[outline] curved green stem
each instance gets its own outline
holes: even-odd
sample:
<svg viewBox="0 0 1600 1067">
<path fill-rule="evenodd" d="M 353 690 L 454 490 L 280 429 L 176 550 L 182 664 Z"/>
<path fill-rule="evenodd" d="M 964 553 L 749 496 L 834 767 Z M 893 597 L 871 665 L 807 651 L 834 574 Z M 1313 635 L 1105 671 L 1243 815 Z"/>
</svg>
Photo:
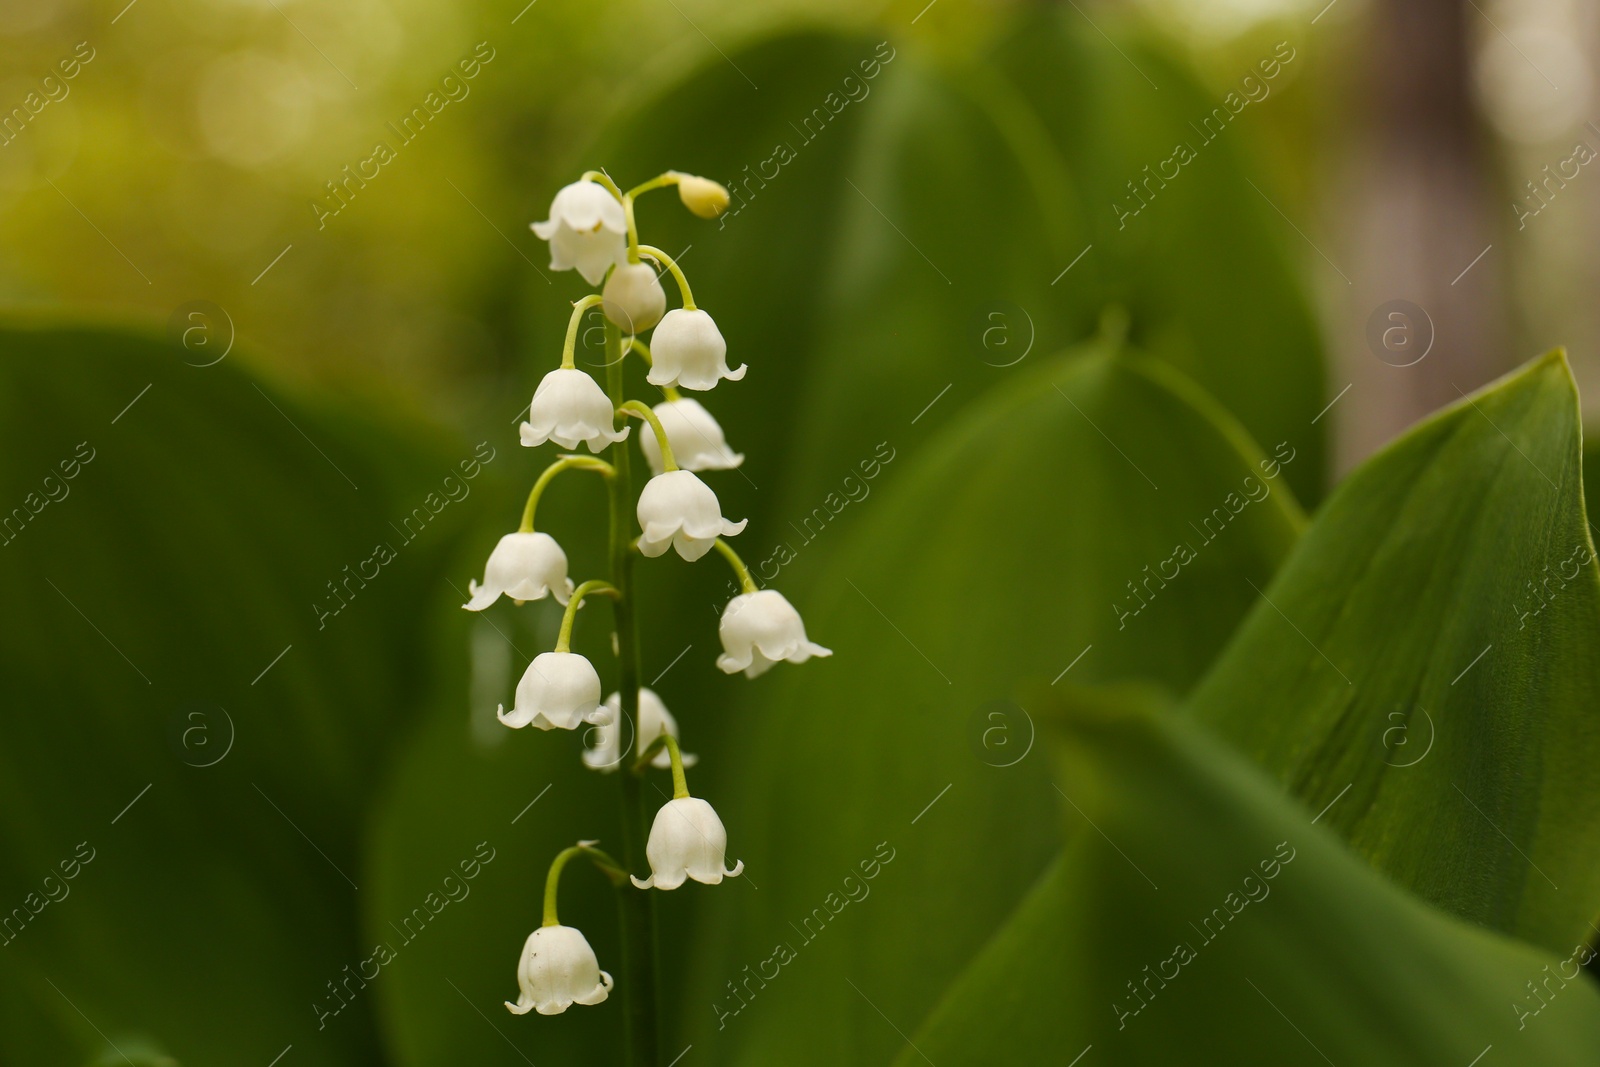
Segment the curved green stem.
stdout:
<svg viewBox="0 0 1600 1067">
<path fill-rule="evenodd" d="M 570 652 L 570 640 L 576 614 L 586 596 L 593 595 L 608 595 L 616 598 L 619 594 L 617 589 L 608 582 L 601 580 L 588 580 L 579 585 L 573 592 L 565 609 L 554 652 Z"/>
<path fill-rule="evenodd" d="M 625 892 L 618 895 L 622 948 L 621 981 L 624 1004 L 626 1060 L 630 1067 L 654 1067 L 661 1063 L 656 904 L 657 893 Z M 614 607 L 620 700 L 619 725 L 627 736 L 637 737 L 639 674 L 637 623 L 634 613 L 632 575 L 634 528 L 634 503 L 631 486 L 631 452 L 624 443 L 612 444 L 610 458 L 617 474 L 610 481 L 609 547 L 613 583 L 620 593 Z M 637 775 L 619 775 L 623 861 L 629 869 L 640 870 L 648 867 L 644 829 L 650 816 L 645 810 L 642 780 Z M 606 384 L 614 408 L 625 402 L 621 329 L 606 321 Z"/>
<path fill-rule="evenodd" d="M 660 188 L 677 185 L 682 175 L 675 171 L 667 171 L 629 190 L 625 195 L 629 197 L 636 197 L 650 191 Z"/>
<path fill-rule="evenodd" d="M 759 588 L 743 561 L 725 540 L 721 538 L 717 538 L 714 546 L 724 557 L 735 572 L 740 582 L 743 593 L 748 594 L 758 592 Z"/>
<path fill-rule="evenodd" d="M 592 181 L 603 186 L 609 191 L 620 201 L 624 199 L 624 195 L 619 188 L 609 176 L 602 171 L 590 170 L 582 173 L 581 180 Z"/>
<path fill-rule="evenodd" d="M 630 263 L 638 263 L 640 259 L 641 247 L 638 241 L 634 205 L 636 197 L 654 189 L 678 183 L 678 172 L 668 171 L 630 190 L 620 196 L 624 209 L 628 243 L 628 257 Z"/>
<path fill-rule="evenodd" d="M 661 451 L 665 471 L 678 471 L 678 467 L 665 430 L 655 413 L 641 401 L 629 400 L 618 407 L 618 412 L 633 415 L 648 422 L 654 433 Z"/>
<path fill-rule="evenodd" d="M 577 469 L 597 471 L 609 480 L 615 473 L 610 464 L 595 457 L 572 455 L 562 455 L 542 472 L 531 489 L 526 502 L 518 532 L 523 533 L 535 532 L 534 522 L 537 505 L 545 489 L 553 478 L 564 470 Z"/>
<path fill-rule="evenodd" d="M 583 317 L 589 309 L 599 305 L 603 302 L 602 296 L 596 293 L 587 295 L 574 304 L 564 343 L 561 367 L 567 369 L 575 369 L 575 347 L 578 330 Z"/>
<path fill-rule="evenodd" d="M 557 905 L 559 880 L 564 867 L 573 858 L 581 854 L 589 857 L 614 885 L 620 885 L 619 876 L 625 876 L 621 868 L 613 858 L 595 846 L 595 841 L 583 841 L 560 852 L 552 862 L 548 872 L 545 890 L 542 927 L 549 927 L 559 925 Z"/>
<path fill-rule="evenodd" d="M 696 308 L 689 285 L 683 273 L 677 263 L 669 256 L 657 247 L 646 245 L 638 245 L 638 252 L 653 259 L 667 267 L 672 273 L 679 288 L 684 310 L 695 310 Z"/>
<path fill-rule="evenodd" d="M 672 737 L 670 733 L 664 733 L 662 736 L 670 756 L 674 787 L 674 800 L 689 798 L 690 794 L 687 788 L 680 750 L 676 739 Z"/>
<path fill-rule="evenodd" d="M 638 241 L 633 194 L 624 194 L 622 201 L 625 217 L 625 224 L 628 243 L 628 259 L 630 264 L 636 264 L 640 262 L 640 246 Z"/>
</svg>

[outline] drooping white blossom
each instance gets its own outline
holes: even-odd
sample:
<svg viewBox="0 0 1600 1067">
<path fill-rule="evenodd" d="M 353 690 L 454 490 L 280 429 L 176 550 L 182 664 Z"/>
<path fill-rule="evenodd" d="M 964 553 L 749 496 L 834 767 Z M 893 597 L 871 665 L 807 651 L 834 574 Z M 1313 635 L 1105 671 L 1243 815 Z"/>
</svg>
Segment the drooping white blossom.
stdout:
<svg viewBox="0 0 1600 1067">
<path fill-rule="evenodd" d="M 639 552 L 648 557 L 657 557 L 674 547 L 687 562 L 697 560 L 712 548 L 717 538 L 737 535 L 745 528 L 747 519 L 734 523 L 723 518 L 715 492 L 689 470 L 678 470 L 656 475 L 644 487 L 637 504 L 637 519 L 642 532 L 638 542 Z"/>
<path fill-rule="evenodd" d="M 617 769 L 626 756 L 642 752 L 664 734 L 676 739 L 680 736 L 676 721 L 655 692 L 647 687 L 640 687 L 639 694 L 637 724 L 637 741 L 623 751 L 621 693 L 614 693 L 604 702 L 611 721 L 594 729 L 594 745 L 583 752 L 583 761 L 590 768 L 608 773 Z M 652 766 L 662 769 L 670 768 L 670 755 L 664 748 L 652 758 Z M 696 755 L 685 753 L 681 757 L 683 767 L 693 766 L 697 761 Z"/>
<path fill-rule="evenodd" d="M 646 379 L 653 385 L 703 391 L 711 389 L 724 379 L 736 381 L 744 377 L 747 369 L 745 364 L 730 372 L 726 358 L 726 343 L 712 318 L 704 310 L 679 308 L 667 312 L 655 329 L 651 338 L 652 367 Z"/>
<path fill-rule="evenodd" d="M 646 847 L 646 855 L 652 871 L 650 878 L 642 880 L 633 875 L 632 882 L 639 888 L 669 890 L 679 887 L 688 877 L 705 884 L 718 884 L 726 877 L 734 877 L 742 873 L 743 863 L 739 860 L 731 870 L 724 869 L 727 835 L 722 822 L 708 802 L 694 797 L 680 797 L 666 802 L 656 815 Z"/>
<path fill-rule="evenodd" d="M 653 410 L 665 431 L 677 464 L 681 469 L 692 471 L 733 469 L 743 463 L 744 455 L 733 452 L 726 442 L 724 432 L 715 418 L 695 399 L 686 397 L 657 404 Z M 654 474 L 663 474 L 664 466 L 660 447 L 653 433 L 642 433 L 637 440 Z"/>
<path fill-rule="evenodd" d="M 744 671 L 749 678 L 757 677 L 779 661 L 802 663 L 814 656 L 831 657 L 832 651 L 808 640 L 801 616 L 781 593 L 771 588 L 734 596 L 725 609 L 718 629 L 725 653 L 717 659 L 717 666 L 728 674 Z"/>
<path fill-rule="evenodd" d="M 603 309 L 606 316 L 626 334 L 640 334 L 658 324 L 662 319 L 666 305 L 666 295 L 656 271 L 650 264 L 642 263 L 622 263 L 613 270 L 602 291 Z"/>
<path fill-rule="evenodd" d="M 566 605 L 574 587 L 568 576 L 568 559 L 557 542 L 547 534 L 538 532 L 516 532 L 502 536 L 486 561 L 483 584 L 469 580 L 471 598 L 464 609 L 482 612 L 503 594 L 518 602 L 538 600 L 550 592 L 560 604 Z"/>
<path fill-rule="evenodd" d="M 536 447 L 550 440 L 569 450 L 584 442 L 592 453 L 598 453 L 611 444 L 626 438 L 631 428 L 614 429 L 614 409 L 603 389 L 588 373 L 575 368 L 558 368 L 547 373 L 541 381 L 531 402 L 529 421 L 522 423 L 520 429 L 521 444 L 527 447 Z"/>
<path fill-rule="evenodd" d="M 626 222 L 622 204 L 604 187 L 592 181 L 581 180 L 560 189 L 551 203 L 548 220 L 532 223 L 530 227 L 537 236 L 550 243 L 551 269 L 559 271 L 576 268 L 590 285 L 599 284 L 610 267 L 625 262 L 627 253 Z"/>
<path fill-rule="evenodd" d="M 517 1003 L 506 1002 L 507 1009 L 518 1016 L 534 1010 L 543 1015 L 560 1014 L 573 1004 L 594 1005 L 605 1001 L 613 985 L 612 976 L 599 969 L 597 957 L 581 930 L 563 925 L 551 925 L 537 929 L 527 938 L 519 961 L 517 974 L 520 993 Z"/>
<path fill-rule="evenodd" d="M 497 712 L 499 720 L 508 727 L 519 728 L 531 725 L 541 729 L 575 729 L 580 723 L 603 724 L 609 721 L 610 711 L 600 705 L 601 683 L 595 668 L 585 656 L 569 652 L 554 651 L 541 654 L 532 661 L 517 685 L 514 709 L 508 714 L 502 705 Z"/>
</svg>

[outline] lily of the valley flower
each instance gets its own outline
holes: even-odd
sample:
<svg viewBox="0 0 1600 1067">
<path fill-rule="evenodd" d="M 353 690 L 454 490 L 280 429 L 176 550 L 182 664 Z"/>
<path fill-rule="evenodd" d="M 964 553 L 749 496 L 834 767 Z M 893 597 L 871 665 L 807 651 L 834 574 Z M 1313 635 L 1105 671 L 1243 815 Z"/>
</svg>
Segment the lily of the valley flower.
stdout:
<svg viewBox="0 0 1600 1067">
<path fill-rule="evenodd" d="M 723 823 L 707 801 L 691 796 L 681 796 L 667 802 L 656 814 L 646 848 L 646 854 L 652 873 L 648 879 L 632 878 L 633 884 L 642 889 L 672 890 L 682 885 L 686 878 L 710 885 L 718 884 L 726 877 L 735 877 L 742 873 L 744 864 L 739 860 L 732 869 L 724 869 L 727 837 Z"/>
<path fill-rule="evenodd" d="M 592 181 L 581 180 L 560 189 L 552 202 L 547 220 L 530 224 L 536 235 L 550 244 L 552 270 L 558 271 L 576 268 L 589 284 L 598 285 L 611 265 L 625 263 L 627 250 L 626 221 L 623 206 L 607 189 Z"/>
<path fill-rule="evenodd" d="M 532 1010 L 544 1015 L 560 1014 L 573 1004 L 594 1005 L 606 999 L 613 986 L 612 976 L 599 969 L 597 957 L 581 930 L 563 925 L 551 925 L 536 929 L 526 940 L 520 959 L 517 974 L 520 993 L 517 1003 L 506 1002 L 506 1006 L 512 1013 L 520 1015 Z"/>
<path fill-rule="evenodd" d="M 534 448 L 550 440 L 567 449 L 575 448 L 582 441 L 593 454 L 626 438 L 631 427 L 614 430 L 614 409 L 604 391 L 590 375 L 580 369 L 563 367 L 547 373 L 541 381 L 531 402 L 529 421 L 522 423 L 520 429 L 521 445 Z"/>
<path fill-rule="evenodd" d="M 729 191 L 719 183 L 703 177 L 680 172 L 671 172 L 675 178 L 681 201 L 689 210 L 700 218 L 709 219 L 719 216 L 730 205 Z"/>
<path fill-rule="evenodd" d="M 469 581 L 470 598 L 464 609 L 481 612 L 505 594 L 518 602 L 537 600 L 549 593 L 565 606 L 574 588 L 568 576 L 568 559 L 557 542 L 547 534 L 534 532 L 517 532 L 503 536 L 492 551 L 485 566 L 483 584 Z"/>
<path fill-rule="evenodd" d="M 527 938 L 518 966 L 519 1000 L 514 1004 L 507 1001 L 506 1006 L 515 1015 L 534 1010 L 546 1015 L 563 1013 L 572 1003 L 591 1005 L 605 1001 L 613 985 L 611 976 L 599 969 L 595 953 L 580 930 L 560 924 L 558 913 L 558 890 L 563 869 L 570 860 L 585 855 L 617 886 L 622 885 L 623 873 L 614 860 L 596 847 L 597 841 L 583 841 L 562 851 L 553 859 L 546 878 L 542 926 Z"/>
<path fill-rule="evenodd" d="M 502 705 L 497 712 L 498 719 L 507 726 L 519 728 L 531 725 L 541 729 L 575 729 L 580 723 L 603 724 L 609 721 L 610 711 L 600 705 L 601 682 L 593 666 L 585 656 L 565 651 L 541 653 L 531 663 L 517 686 L 514 709 L 508 715 Z"/>
<path fill-rule="evenodd" d="M 596 728 L 594 746 L 585 750 L 582 756 L 585 766 L 607 773 L 618 769 L 627 753 L 622 750 L 621 693 L 614 693 L 604 702 L 612 721 Z M 678 739 L 679 733 L 676 721 L 655 692 L 646 686 L 639 689 L 636 751 L 643 752 L 665 733 Z M 665 769 L 670 766 L 670 755 L 664 748 L 652 758 L 651 763 L 656 768 Z M 693 766 L 698 758 L 692 754 L 681 754 L 683 766 Z"/>
<path fill-rule="evenodd" d="M 613 270 L 602 291 L 604 314 L 626 334 L 639 334 L 658 324 L 662 319 L 666 305 L 666 295 L 655 269 L 647 263 L 623 263 Z"/>
<path fill-rule="evenodd" d="M 655 405 L 653 410 L 665 431 L 676 462 L 681 469 L 692 471 L 733 469 L 743 463 L 744 455 L 733 452 L 726 442 L 724 432 L 714 417 L 698 401 L 691 398 L 678 398 Z M 654 473 L 658 475 L 665 471 L 661 449 L 653 434 L 644 433 L 638 438 L 640 447 Z"/>
<path fill-rule="evenodd" d="M 645 485 L 637 504 L 637 518 L 642 531 L 638 544 L 639 552 L 648 557 L 657 557 L 674 546 L 682 558 L 691 562 L 700 558 L 710 550 L 719 536 L 735 536 L 745 528 L 747 519 L 734 523 L 723 518 L 715 492 L 689 470 L 675 470 L 656 475 Z"/>
<path fill-rule="evenodd" d="M 744 377 L 747 369 L 745 364 L 730 372 L 726 358 L 726 342 L 709 314 L 697 308 L 678 308 L 666 313 L 654 330 L 651 340 L 652 366 L 647 378 L 650 384 L 663 387 L 677 387 L 699 391 L 711 390 L 722 379 L 737 381 Z"/>
<path fill-rule="evenodd" d="M 832 651 L 808 640 L 800 615 L 781 593 L 769 588 L 741 594 L 731 599 L 724 612 L 718 629 L 725 653 L 717 659 L 717 667 L 730 674 L 743 670 L 748 678 L 757 677 L 777 662 L 802 663 L 814 656 L 831 657 Z"/>
</svg>

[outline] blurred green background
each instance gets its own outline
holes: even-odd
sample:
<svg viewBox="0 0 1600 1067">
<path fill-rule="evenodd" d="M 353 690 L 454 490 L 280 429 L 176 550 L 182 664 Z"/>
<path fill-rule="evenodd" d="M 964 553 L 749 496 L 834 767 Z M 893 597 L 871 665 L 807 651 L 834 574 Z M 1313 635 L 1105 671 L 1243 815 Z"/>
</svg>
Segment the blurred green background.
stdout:
<svg viewBox="0 0 1600 1067">
<path fill-rule="evenodd" d="M 1586 545 L 1570 365 L 1552 356 L 1480 400 L 1490 426 L 1454 415 L 1339 481 L 1407 426 L 1560 342 L 1579 385 L 1599 382 L 1590 149 L 1596 15 L 1575 5 L 1380 0 L 891 5 L 241 0 L 42 1 L 0 9 L 0 354 L 1 599 L 9 611 L 0 646 L 0 915 L 25 910 L 0 947 L 0 1060 L 21 1063 L 615 1063 L 621 999 L 546 1020 L 504 1013 L 549 856 L 577 837 L 617 838 L 614 785 L 579 766 L 577 738 L 504 731 L 493 714 L 560 620 L 549 602 L 466 617 L 457 608 L 540 466 L 514 431 L 582 287 L 528 230 L 560 185 L 599 165 L 627 186 L 672 167 L 723 180 L 737 195 L 722 221 L 692 219 L 664 192 L 640 201 L 644 239 L 677 255 L 750 377 L 705 397 L 747 464 L 710 477 L 760 578 L 785 591 L 835 657 L 747 682 L 712 669 L 727 576 L 718 563 L 644 562 L 643 667 L 701 757 L 690 784 L 721 811 L 749 877 L 662 896 L 667 1050 L 691 1063 L 1069 1062 L 1089 1043 L 1111 1062 L 1298 1062 L 1289 1015 L 1340 1062 L 1399 1062 L 1498 1044 L 1507 1063 L 1592 1063 L 1600 1015 L 1585 988 L 1523 1036 L 1509 1008 L 1539 969 L 1569 959 L 1593 893 L 1581 853 L 1595 842 L 1581 762 L 1592 753 L 1594 572 L 1527 637 L 1507 636 L 1549 544 Z M 1123 1044 L 1106 1003 L 1162 953 L 1149 917 L 1204 913 L 1287 834 L 1317 875 L 1290 910 L 1203 958 L 1217 970 Z M 1383 779 L 1396 710 L 1422 701 L 1474 727 L 1412 779 Z M 1134 584 L 1222 500 L 1259 476 L 1272 488 L 1149 605 Z M 603 567 L 603 494 L 574 477 L 540 507 L 581 577 Z M 882 877 L 767 988 L 748 973 L 871 856 Z M 617 972 L 609 890 L 574 867 L 561 911 Z M 1480 798 L 1512 847 L 1436 805 L 1454 775 L 1497 785 Z M 1263 588 L 1328 644 L 1319 661 L 1261 605 Z M 584 613 L 575 643 L 613 679 L 603 624 Z M 1311 826 L 1353 762 L 1371 776 L 1325 825 Z M 1518 859 L 1524 847 L 1574 889 L 1553 904 Z M 1457 688 L 1450 678 L 1486 642 L 1513 658 Z M 1384 846 L 1390 837 L 1446 842 L 1428 866 Z M 1347 708 L 1333 665 L 1376 664 Z M 1407 584 L 1446 572 L 1443 588 L 1475 591 L 1464 605 Z M 1391 542 L 1383 533 L 1412 491 L 1422 502 Z M 1181 141 L 1199 152 L 1162 181 Z"/>
</svg>

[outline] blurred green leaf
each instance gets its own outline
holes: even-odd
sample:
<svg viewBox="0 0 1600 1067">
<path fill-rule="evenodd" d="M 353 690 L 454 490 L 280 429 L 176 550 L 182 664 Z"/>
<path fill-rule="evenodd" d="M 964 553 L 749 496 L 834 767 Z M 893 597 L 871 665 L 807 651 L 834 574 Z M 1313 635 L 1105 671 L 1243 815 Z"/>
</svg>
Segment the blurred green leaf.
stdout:
<svg viewBox="0 0 1600 1067">
<path fill-rule="evenodd" d="M 1324 370 L 1318 328 L 1287 249 L 1301 253 L 1300 238 L 1267 198 L 1272 186 L 1251 164 L 1250 137 L 1258 109 L 1272 107 L 1296 64 L 1308 63 L 1303 50 L 1264 51 L 1260 59 L 1278 72 L 1274 79 L 1246 69 L 1266 95 L 1233 108 L 1206 90 L 1145 31 L 1111 29 L 1118 44 L 1113 48 L 1079 9 L 1039 8 L 996 52 L 990 60 L 1027 100 L 1071 175 L 1084 223 L 1078 248 L 1093 247 L 1058 287 L 1082 286 L 1131 310 L 1135 343 L 1182 369 L 1235 415 L 1265 445 L 1289 439 L 1304 457 L 1287 475 L 1299 498 L 1313 503 L 1321 497 L 1327 461 L 1321 426 L 1311 423 L 1324 406 Z M 1182 143 L 1195 157 L 1178 166 L 1175 149 Z"/>
<path fill-rule="evenodd" d="M 688 1038 L 718 1060 L 761 1063 L 874 1062 L 892 1054 L 899 1041 L 878 1010 L 904 1028 L 915 1026 L 1060 848 L 1055 798 L 1027 709 L 1013 702 L 1021 679 L 1144 677 L 1180 693 L 1198 678 L 1252 598 L 1240 575 L 1262 583 L 1289 549 L 1301 521 L 1278 466 L 1263 457 L 1216 405 L 1167 365 L 1097 347 L 1043 362 L 940 430 L 938 441 L 919 456 L 895 459 L 895 483 L 825 573 L 804 586 L 808 629 L 836 655 L 800 668 L 781 666 L 751 685 L 767 691 L 740 731 L 741 787 L 723 803 L 733 856 L 746 860 L 749 886 L 719 889 L 721 914 L 701 947 Z M 860 905 L 836 908 L 867 863 L 884 850 L 894 853 Z M 767 988 L 750 974 L 770 968 L 776 942 L 798 955 Z M 841 912 L 819 932 L 806 922 L 819 907 Z"/>
<path fill-rule="evenodd" d="M 0 1027 L 0 1058 L 10 1062 L 81 1062 L 120 1034 L 146 1034 L 183 1063 L 269 1061 L 292 1042 L 296 1063 L 374 1063 L 377 1053 L 369 996 L 321 1031 L 313 1005 L 356 957 L 355 886 L 365 883 L 357 844 L 364 802 L 428 672 L 413 613 L 422 591 L 440 582 L 436 561 L 469 509 L 472 484 L 434 440 L 363 417 L 333 418 L 252 381 L 230 360 L 206 367 L 213 354 L 107 329 L 9 324 L 0 333 L 0 597 L 13 614 L 0 655 L 7 714 L 0 727 L 0 906 L 15 921 L 5 936 L 12 986 L 34 1006 L 28 1025 Z M 373 570 L 374 544 L 391 544 L 396 557 Z M 396 530 L 419 507 L 411 541 Z M 450 501 L 444 479 L 454 474 L 460 501 Z"/>
<path fill-rule="evenodd" d="M 1150 714 L 1137 693 L 1066 694 L 1037 709 L 1063 737 L 1059 778 L 1073 840 L 924 1026 L 905 1043 L 896 1064 L 1066 1063 L 1087 1052 L 1095 1063 L 1135 1065 L 1192 1062 L 1262 1065 L 1322 1063 L 1380 1065 L 1475 1062 L 1491 1049 L 1494 1062 L 1553 1067 L 1593 1063 L 1600 1052 L 1600 993 L 1580 972 L 1582 940 L 1552 955 L 1438 912 L 1371 872 L 1335 838 L 1288 804 L 1259 771 L 1180 718 Z"/>
<path fill-rule="evenodd" d="M 1192 701 L 1192 711 L 1261 764 L 1385 874 L 1440 907 L 1559 952 L 1585 936 L 1600 904 L 1600 795 L 1590 785 L 1600 748 L 1600 660 L 1600 587 L 1582 501 L 1577 395 L 1564 358 L 1558 350 L 1430 418 L 1363 465 L 1334 493 Z"/>
<path fill-rule="evenodd" d="M 827 288 L 815 339 L 815 372 L 806 380 L 787 488 L 786 512 L 797 530 L 859 459 L 887 437 L 896 448 L 917 449 L 947 421 L 1035 360 L 1091 333 L 1108 304 L 1128 308 L 1134 339 L 1202 384 L 1270 448 L 1282 442 L 1300 458 L 1289 468 L 1289 483 L 1316 498 L 1323 480 L 1321 347 L 1310 310 L 1235 151 L 1220 143 L 1170 193 L 1181 220 L 1149 219 L 1139 233 L 1117 231 L 1110 197 L 1157 146 L 1169 153 L 1172 131 L 1209 106 L 1190 76 L 1152 52 L 1170 92 L 1154 93 L 1106 42 L 1086 26 L 1079 33 L 1068 18 L 1029 21 L 995 57 L 976 64 L 937 64 L 906 43 L 857 107 L 867 114 L 858 150 L 830 180 L 848 191 L 839 205 L 838 236 L 825 274 L 811 282 Z M 806 575 L 840 543 L 831 537 L 797 569 Z"/>
<path fill-rule="evenodd" d="M 1593 531 L 1597 515 L 1600 515 L 1600 433 L 1593 430 L 1584 433 L 1583 450 L 1583 483 L 1587 519 Z"/>
</svg>

